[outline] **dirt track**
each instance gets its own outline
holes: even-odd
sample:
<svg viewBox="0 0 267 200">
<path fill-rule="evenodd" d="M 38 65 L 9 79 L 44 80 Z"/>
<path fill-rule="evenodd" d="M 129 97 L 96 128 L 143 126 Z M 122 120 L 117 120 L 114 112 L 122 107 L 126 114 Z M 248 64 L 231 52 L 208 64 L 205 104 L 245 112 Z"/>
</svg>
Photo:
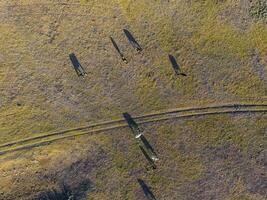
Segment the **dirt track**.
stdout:
<svg viewBox="0 0 267 200">
<path fill-rule="evenodd" d="M 254 112 L 252 113 L 261 112 L 267 112 L 267 104 L 254 104 L 230 104 L 209 106 L 197 107 L 185 108 L 172 110 L 168 110 L 156 113 L 147 114 L 134 117 L 137 123 L 140 124 L 148 123 L 165 120 L 179 118 L 188 118 L 198 116 L 210 115 L 238 113 L 245 113 Z M 0 145 L 0 155 L 10 152 L 26 149 L 48 144 L 54 141 L 76 136 L 88 134 L 93 134 L 98 132 L 105 131 L 118 128 L 127 127 L 126 123 L 123 119 L 114 120 L 98 123 L 82 127 L 79 127 L 62 131 L 43 134 L 39 136 L 16 141 Z"/>
</svg>

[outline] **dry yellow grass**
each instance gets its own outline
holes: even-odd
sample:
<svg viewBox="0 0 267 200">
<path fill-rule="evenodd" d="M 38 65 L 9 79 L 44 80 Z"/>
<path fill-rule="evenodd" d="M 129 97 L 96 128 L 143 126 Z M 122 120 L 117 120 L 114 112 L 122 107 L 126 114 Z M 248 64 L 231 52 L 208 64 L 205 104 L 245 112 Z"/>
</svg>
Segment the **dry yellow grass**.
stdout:
<svg viewBox="0 0 267 200">
<path fill-rule="evenodd" d="M 66 1 L 66 5 L 53 1 L 14 0 L 8 1 L 0 0 L 0 144 L 40 134 L 47 131 L 64 129 L 117 118 L 123 112 L 127 111 L 134 115 L 171 108 L 214 103 L 241 102 L 252 102 L 267 103 L 267 78 L 267 31 L 266 20 L 249 17 L 246 1 L 229 0 L 223 1 L 209 0 L 205 1 L 165 0 L 158 1 L 144 0 L 94 0 Z M 246 114 L 214 116 L 169 121 L 155 124 L 145 125 L 146 135 L 159 152 L 161 160 L 155 172 L 145 170 L 146 164 L 128 129 L 120 129 L 90 137 L 84 136 L 58 142 L 50 145 L 1 156 L 0 161 L 0 199 L 26 199 L 52 188 L 58 188 L 63 179 L 77 194 L 85 199 L 143 199 L 142 192 L 136 181 L 137 176 L 146 180 L 158 199 L 207 199 L 212 197 L 216 199 L 266 199 L 265 182 L 266 166 L 264 166 L 267 124 L 266 114 Z M 84 79 L 79 79 L 72 69 L 67 56 L 73 51 L 89 75 Z M 131 47 L 122 31 L 123 27 L 129 29 L 144 49 L 140 55 Z M 168 60 L 168 54 L 174 55 L 182 69 L 188 76 L 184 77 L 175 76 Z M 113 37 L 130 63 L 123 65 L 109 40 L 109 36 Z"/>
</svg>

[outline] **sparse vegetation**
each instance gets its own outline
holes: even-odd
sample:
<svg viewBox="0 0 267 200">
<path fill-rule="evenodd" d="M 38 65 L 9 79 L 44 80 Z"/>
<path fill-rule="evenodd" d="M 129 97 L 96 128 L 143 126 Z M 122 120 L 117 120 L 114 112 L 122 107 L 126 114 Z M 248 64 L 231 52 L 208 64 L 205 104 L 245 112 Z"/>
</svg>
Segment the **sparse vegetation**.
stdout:
<svg viewBox="0 0 267 200">
<path fill-rule="evenodd" d="M 63 4 L 58 1 L 0 0 L 0 32 L 0 145 L 9 142 L 39 135 L 47 132 L 71 128 L 118 118 L 124 112 L 131 112 L 133 116 L 168 109 L 234 102 L 248 102 L 267 103 L 267 87 L 265 82 L 267 75 L 267 51 L 266 0 L 252 1 L 250 9 L 237 12 L 241 6 L 239 1 L 219 1 L 211 0 L 201 1 L 101 0 L 89 0 L 73 1 L 71 5 Z M 61 183 L 66 182 L 72 194 L 79 199 L 97 200 L 116 199 L 141 200 L 145 198 L 136 178 L 145 179 L 153 189 L 156 199 L 173 200 L 177 199 L 262 200 L 267 198 L 266 189 L 266 145 L 267 118 L 266 113 L 257 113 L 235 114 L 227 114 L 177 119 L 142 125 L 145 131 L 145 135 L 156 149 L 160 160 L 156 171 L 148 170 L 144 158 L 128 129 L 120 128 L 93 135 L 78 136 L 35 148 L 7 154 L 0 156 L 0 199 L 11 200 L 30 200 L 41 194 L 54 196 L 64 193 L 60 188 Z M 68 56 L 71 52 L 75 53 L 89 75 L 84 79 L 79 79 L 71 67 Z M 122 28 L 128 28 L 137 39 L 143 50 L 140 55 L 131 47 L 123 33 Z M 167 55 L 172 54 L 188 77 L 175 76 Z M 129 64 L 122 63 L 109 40 L 110 35 L 115 38 Z"/>
<path fill-rule="evenodd" d="M 251 16 L 255 17 L 256 18 L 267 18 L 267 1 L 265 0 L 256 0 L 251 2 L 251 6 L 249 11 Z"/>
<path fill-rule="evenodd" d="M 74 200 L 76 199 L 72 193 L 69 188 L 68 188 L 64 185 L 58 190 L 54 189 L 49 191 L 44 192 L 40 194 L 39 195 L 38 197 L 33 200 Z"/>
</svg>

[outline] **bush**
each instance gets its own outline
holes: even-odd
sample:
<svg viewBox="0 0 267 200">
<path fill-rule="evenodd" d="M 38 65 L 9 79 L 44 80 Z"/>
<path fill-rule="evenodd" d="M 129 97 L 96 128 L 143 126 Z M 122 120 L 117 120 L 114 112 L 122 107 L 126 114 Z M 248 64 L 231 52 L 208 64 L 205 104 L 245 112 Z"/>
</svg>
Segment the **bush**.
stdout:
<svg viewBox="0 0 267 200">
<path fill-rule="evenodd" d="M 251 8 L 250 6 L 249 12 L 252 17 L 259 18 L 267 18 L 267 0 L 258 0 L 256 1 L 251 3 Z"/>
<path fill-rule="evenodd" d="M 72 194 L 71 190 L 67 187 L 64 185 L 59 189 L 61 190 L 50 190 L 42 193 L 34 200 L 75 200 L 74 196 Z"/>
</svg>

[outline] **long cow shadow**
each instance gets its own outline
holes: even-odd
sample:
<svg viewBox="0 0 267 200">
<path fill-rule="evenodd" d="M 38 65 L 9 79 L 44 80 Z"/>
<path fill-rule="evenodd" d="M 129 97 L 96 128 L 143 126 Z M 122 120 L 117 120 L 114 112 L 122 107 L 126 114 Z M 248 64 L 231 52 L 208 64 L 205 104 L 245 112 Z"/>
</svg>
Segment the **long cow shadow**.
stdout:
<svg viewBox="0 0 267 200">
<path fill-rule="evenodd" d="M 130 127 L 132 131 L 135 136 L 135 138 L 139 138 L 141 135 L 141 131 L 137 124 L 134 120 L 129 113 L 125 112 L 124 114 L 123 112 L 123 116 L 126 121 L 127 122 L 129 127 Z"/>
<path fill-rule="evenodd" d="M 153 160 L 148 154 L 143 147 L 139 145 L 139 147 L 144 155 L 150 166 L 154 169 L 156 169 L 156 166 Z"/>
<path fill-rule="evenodd" d="M 141 46 L 139 44 L 135 39 L 133 35 L 126 29 L 123 29 L 124 32 L 130 43 L 133 47 L 135 49 L 136 49 L 137 52 L 141 52 L 142 50 Z"/>
<path fill-rule="evenodd" d="M 110 36 L 110 39 L 114 47 L 117 51 L 124 63 L 125 61 L 126 65 L 128 63 L 126 58 L 125 58 L 123 54 L 120 50 L 117 44 L 114 39 Z"/>
<path fill-rule="evenodd" d="M 142 188 L 145 195 L 148 200 L 156 200 L 156 199 L 153 193 L 150 189 L 148 185 L 141 179 L 137 179 L 138 182 L 141 187 Z"/>
<path fill-rule="evenodd" d="M 188 76 L 186 74 L 181 72 L 181 69 L 176 60 L 174 56 L 169 54 L 168 57 L 169 55 L 169 59 L 176 74 L 177 75 Z"/>
<path fill-rule="evenodd" d="M 158 157 L 154 149 L 150 144 L 147 139 L 146 139 L 144 135 L 141 135 L 140 138 L 141 140 L 144 144 L 146 148 L 150 150 L 154 157 L 153 156 L 153 160 L 158 160 Z"/>
<path fill-rule="evenodd" d="M 74 53 L 70 53 L 72 54 L 69 54 L 69 57 L 76 72 L 78 76 L 85 76 L 87 74 L 82 66 L 79 62 L 75 54 Z"/>
</svg>

